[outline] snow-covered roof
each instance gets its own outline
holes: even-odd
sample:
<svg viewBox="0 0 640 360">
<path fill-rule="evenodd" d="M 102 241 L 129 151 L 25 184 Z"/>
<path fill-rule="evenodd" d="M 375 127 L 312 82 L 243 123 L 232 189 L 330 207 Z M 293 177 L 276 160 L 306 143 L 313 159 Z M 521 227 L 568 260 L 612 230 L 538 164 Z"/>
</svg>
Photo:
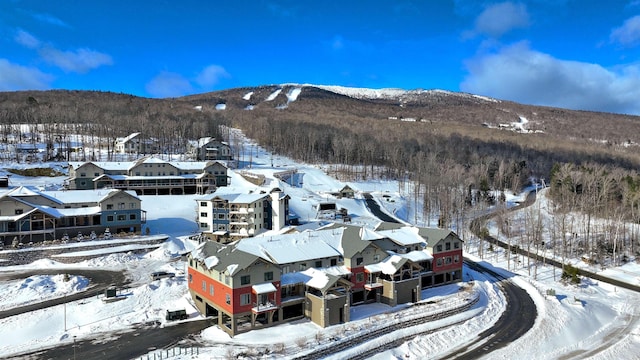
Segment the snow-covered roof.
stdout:
<svg viewBox="0 0 640 360">
<path fill-rule="evenodd" d="M 267 282 L 265 283 L 257 284 L 252 286 L 252 290 L 257 294 L 262 294 L 276 292 L 277 290 L 275 286 L 271 282 Z"/>
<path fill-rule="evenodd" d="M 98 203 L 102 201 L 106 198 L 119 192 L 125 193 L 137 199 L 139 199 L 135 192 L 131 190 L 105 189 L 100 189 L 96 190 L 80 190 L 66 191 L 68 190 L 60 191 L 44 191 L 39 193 L 45 196 L 56 199 L 63 203 Z"/>
<path fill-rule="evenodd" d="M 419 235 L 417 227 L 406 226 L 396 229 L 386 230 L 382 230 L 376 231 L 380 234 L 390 239 L 395 243 L 399 245 L 406 246 L 418 244 L 425 243 L 425 240 Z"/>
<path fill-rule="evenodd" d="M 378 263 L 367 265 L 365 266 L 365 270 L 370 273 L 374 273 L 381 272 L 387 275 L 392 275 L 396 273 L 409 259 L 402 257 L 398 255 L 391 255 L 382 261 Z"/>
<path fill-rule="evenodd" d="M 336 248 L 329 244 L 334 243 L 338 244 L 343 231 L 329 230 L 322 231 L 284 234 L 270 236 L 259 236 L 243 239 L 236 244 L 236 248 L 263 258 L 268 261 L 278 264 L 286 264 L 318 259 L 342 256 L 342 253 Z"/>
<path fill-rule="evenodd" d="M 227 167 L 223 162 L 219 161 L 168 161 L 152 156 L 147 156 L 134 161 L 103 162 L 69 162 L 69 165 L 75 169 L 77 169 L 83 165 L 90 163 L 106 171 L 118 171 L 120 172 L 127 171 L 140 164 L 168 164 L 175 167 L 179 170 L 194 170 L 203 171 L 208 166 L 217 163 L 225 167 Z"/>
<path fill-rule="evenodd" d="M 136 137 L 141 134 L 139 132 L 135 132 L 125 137 L 119 137 L 115 140 L 118 142 L 123 143 L 128 141 Z"/>
<path fill-rule="evenodd" d="M 429 261 L 433 260 L 433 256 L 426 250 L 419 250 L 415 251 L 411 251 L 407 253 L 398 255 L 402 257 L 411 260 L 412 262 L 416 262 Z"/>
<path fill-rule="evenodd" d="M 230 202 L 228 203 L 243 204 L 250 204 L 270 196 L 267 194 L 254 193 L 250 194 L 230 193 L 225 193 L 217 191 L 215 192 L 196 199 L 198 201 L 211 201 L 216 198 L 217 198 Z"/>
</svg>

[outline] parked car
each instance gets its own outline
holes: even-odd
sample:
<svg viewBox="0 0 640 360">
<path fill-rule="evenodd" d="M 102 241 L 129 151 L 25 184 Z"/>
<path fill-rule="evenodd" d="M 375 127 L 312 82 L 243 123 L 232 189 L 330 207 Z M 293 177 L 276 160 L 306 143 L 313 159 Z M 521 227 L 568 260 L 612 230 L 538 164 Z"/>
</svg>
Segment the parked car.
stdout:
<svg viewBox="0 0 640 360">
<path fill-rule="evenodd" d="M 160 271 L 156 272 L 153 272 L 151 275 L 151 279 L 152 281 L 157 280 L 164 278 L 170 278 L 175 277 L 175 273 L 168 272 L 164 271 Z"/>
<path fill-rule="evenodd" d="M 166 319 L 167 321 L 180 320 L 184 320 L 188 318 L 188 316 L 186 312 L 186 310 L 182 309 L 180 310 L 172 310 L 174 311 L 167 310 Z"/>
</svg>

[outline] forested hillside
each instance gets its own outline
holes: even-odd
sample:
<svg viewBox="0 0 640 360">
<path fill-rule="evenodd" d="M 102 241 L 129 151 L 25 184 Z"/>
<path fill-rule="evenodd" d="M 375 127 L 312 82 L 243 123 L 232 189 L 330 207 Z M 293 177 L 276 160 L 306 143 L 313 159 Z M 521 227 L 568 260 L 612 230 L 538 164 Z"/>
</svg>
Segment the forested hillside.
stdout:
<svg viewBox="0 0 640 360">
<path fill-rule="evenodd" d="M 233 89 L 172 99 L 150 99 L 121 94 L 77 91 L 12 92 L 0 94 L 0 124 L 4 141 L 15 129 L 15 124 L 43 125 L 53 137 L 61 133 L 84 133 L 90 141 L 109 147 L 115 137 L 137 132 L 160 140 L 166 153 L 179 153 L 186 140 L 207 136 L 225 138 L 224 126 L 238 127 L 269 150 L 303 161 L 333 164 L 337 174 L 345 179 L 383 177 L 412 182 L 413 196 L 425 198 L 425 213 L 438 215 L 444 227 L 462 217 L 467 206 L 476 202 L 497 200 L 490 190 L 519 189 L 533 178 L 544 178 L 553 186 L 567 186 L 568 181 L 559 181 L 558 176 L 572 179 L 573 193 L 582 197 L 583 192 L 598 191 L 592 198 L 608 199 L 606 208 L 617 206 L 625 207 L 624 217 L 637 217 L 640 178 L 636 172 L 640 163 L 640 118 L 633 116 L 568 110 L 525 105 L 467 94 L 438 91 L 410 91 L 368 92 L 333 91 L 326 87 L 289 85 Z M 595 173 L 597 186 L 577 186 Z M 604 207 L 591 206 L 594 212 L 605 212 Z M 559 201 L 570 197 L 557 195 Z"/>
</svg>

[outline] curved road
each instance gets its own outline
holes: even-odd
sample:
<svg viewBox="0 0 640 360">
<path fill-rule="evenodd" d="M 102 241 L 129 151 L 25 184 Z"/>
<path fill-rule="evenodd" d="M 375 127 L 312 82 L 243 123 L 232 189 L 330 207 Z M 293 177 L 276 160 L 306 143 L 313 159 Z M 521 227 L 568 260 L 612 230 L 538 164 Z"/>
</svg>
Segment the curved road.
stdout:
<svg viewBox="0 0 640 360">
<path fill-rule="evenodd" d="M 478 335 L 479 340 L 476 340 L 472 346 L 470 345 L 449 354 L 447 358 L 466 359 L 476 359 L 488 354 L 492 351 L 506 346 L 519 338 L 532 328 L 535 322 L 537 315 L 537 309 L 535 303 L 526 291 L 522 288 L 516 285 L 507 278 L 498 273 L 470 260 L 464 260 L 465 265 L 469 268 L 481 273 L 485 273 L 499 280 L 498 285 L 502 290 L 506 299 L 507 307 L 498 320 L 491 328 L 486 330 Z"/>
<path fill-rule="evenodd" d="M 478 263 L 465 259 L 464 262 L 466 266 L 479 272 L 486 273 L 497 279 L 506 299 L 507 307 L 496 323 L 490 328 L 479 334 L 477 339 L 473 339 L 473 346 L 469 345 L 449 354 L 447 358 L 455 357 L 461 359 L 475 359 L 487 354 L 494 350 L 505 346 L 520 337 L 533 327 L 538 313 L 534 302 L 527 292 L 500 274 Z M 367 206 L 372 213 L 384 221 L 399 222 L 381 211 L 379 205 L 370 194 L 364 194 Z M 487 219 L 492 215 L 486 215 Z M 487 344 L 481 346 L 478 344 Z M 532 200 L 528 197 L 528 201 Z"/>
</svg>

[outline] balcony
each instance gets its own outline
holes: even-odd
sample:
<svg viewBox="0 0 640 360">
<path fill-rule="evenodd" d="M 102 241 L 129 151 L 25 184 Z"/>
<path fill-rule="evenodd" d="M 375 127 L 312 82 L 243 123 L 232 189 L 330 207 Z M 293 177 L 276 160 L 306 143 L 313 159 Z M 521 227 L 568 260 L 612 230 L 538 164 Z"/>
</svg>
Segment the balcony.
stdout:
<svg viewBox="0 0 640 360">
<path fill-rule="evenodd" d="M 260 313 L 278 309 L 278 306 L 271 302 L 268 302 L 264 303 L 260 303 L 262 304 L 253 303 L 254 307 L 252 307 L 252 312 L 255 313 Z"/>
<path fill-rule="evenodd" d="M 372 283 L 366 283 L 364 286 L 364 287 L 366 290 L 370 290 L 383 287 L 383 284 L 380 282 L 374 282 Z"/>
</svg>

